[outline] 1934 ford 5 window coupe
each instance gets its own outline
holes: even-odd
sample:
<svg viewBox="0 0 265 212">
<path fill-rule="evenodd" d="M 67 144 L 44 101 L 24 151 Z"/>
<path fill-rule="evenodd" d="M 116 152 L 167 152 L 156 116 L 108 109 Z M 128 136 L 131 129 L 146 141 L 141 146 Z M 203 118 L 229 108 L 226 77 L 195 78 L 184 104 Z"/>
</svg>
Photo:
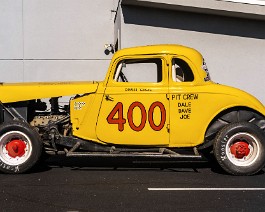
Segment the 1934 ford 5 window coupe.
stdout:
<svg viewBox="0 0 265 212">
<path fill-rule="evenodd" d="M 220 166 L 227 172 L 234 175 L 253 175 L 263 168 L 265 161 L 265 108 L 256 98 L 238 89 L 218 84 L 211 81 L 206 65 L 200 53 L 193 49 L 177 45 L 157 45 L 155 46 L 136 47 L 121 50 L 115 53 L 111 61 L 105 80 L 101 82 L 71 82 L 29 83 L 1 83 L 0 91 L 0 170 L 7 173 L 22 173 L 30 169 L 45 154 L 63 154 L 68 157 L 73 156 L 92 157 L 116 157 L 155 158 L 194 161 L 207 155 L 212 151 Z M 72 96 L 68 104 L 60 105 L 58 99 L 64 96 Z"/>
</svg>

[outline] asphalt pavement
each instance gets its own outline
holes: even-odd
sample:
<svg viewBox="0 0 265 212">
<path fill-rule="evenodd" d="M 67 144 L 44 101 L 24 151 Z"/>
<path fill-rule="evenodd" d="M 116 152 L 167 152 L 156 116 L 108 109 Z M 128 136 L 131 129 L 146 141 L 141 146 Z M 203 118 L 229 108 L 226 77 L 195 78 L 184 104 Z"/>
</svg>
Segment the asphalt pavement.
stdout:
<svg viewBox="0 0 265 212">
<path fill-rule="evenodd" d="M 52 157 L 45 162 L 40 164 L 28 173 L 16 175 L 0 174 L 0 199 L 1 211 L 110 211 L 230 211 L 265 211 L 265 175 L 263 170 L 255 176 L 241 177 L 228 175 L 225 173 L 214 164 L 204 163 L 181 163 L 161 161 L 139 161 L 119 159 L 81 158 Z"/>
</svg>

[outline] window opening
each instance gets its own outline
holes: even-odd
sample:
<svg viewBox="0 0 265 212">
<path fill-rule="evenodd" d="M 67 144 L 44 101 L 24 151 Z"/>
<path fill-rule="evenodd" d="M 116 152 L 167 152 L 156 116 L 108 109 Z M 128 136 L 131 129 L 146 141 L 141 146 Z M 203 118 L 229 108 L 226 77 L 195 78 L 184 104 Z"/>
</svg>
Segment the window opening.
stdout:
<svg viewBox="0 0 265 212">
<path fill-rule="evenodd" d="M 192 82 L 194 80 L 194 76 L 192 71 L 190 67 L 184 60 L 176 58 L 175 57 L 172 61 L 172 75 L 173 81 L 178 82 Z"/>
<path fill-rule="evenodd" d="M 114 75 L 114 80 L 117 82 L 127 82 L 142 83 L 146 82 L 147 83 L 157 83 L 162 81 L 162 59 L 152 58 L 150 59 L 127 59 L 120 62 L 117 66 L 116 71 Z"/>
</svg>

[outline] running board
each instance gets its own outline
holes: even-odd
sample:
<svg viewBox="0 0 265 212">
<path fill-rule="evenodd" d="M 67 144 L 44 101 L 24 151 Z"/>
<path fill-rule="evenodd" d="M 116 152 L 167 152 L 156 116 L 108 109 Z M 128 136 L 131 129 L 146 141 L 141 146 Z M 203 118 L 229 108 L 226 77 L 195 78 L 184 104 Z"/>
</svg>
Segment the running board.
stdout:
<svg viewBox="0 0 265 212">
<path fill-rule="evenodd" d="M 165 159 L 177 159 L 181 161 L 196 161 L 198 160 L 207 161 L 203 156 L 199 155 L 189 155 L 171 154 L 151 153 L 133 153 L 129 154 L 123 153 L 105 153 L 77 152 L 67 152 L 66 155 L 68 157 L 102 157 L 109 158 L 107 157 L 116 158 L 146 158 Z"/>
</svg>

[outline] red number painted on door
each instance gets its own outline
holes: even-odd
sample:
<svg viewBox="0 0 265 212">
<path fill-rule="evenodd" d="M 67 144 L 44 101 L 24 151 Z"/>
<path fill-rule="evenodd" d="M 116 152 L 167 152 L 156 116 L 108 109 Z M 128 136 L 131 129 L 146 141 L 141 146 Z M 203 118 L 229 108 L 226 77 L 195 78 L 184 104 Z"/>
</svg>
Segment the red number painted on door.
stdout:
<svg viewBox="0 0 265 212">
<path fill-rule="evenodd" d="M 139 102 L 134 102 L 129 106 L 128 110 L 127 115 L 128 122 L 131 129 L 138 132 L 143 130 L 146 124 L 147 117 L 147 113 L 145 108 L 143 104 Z M 162 130 L 165 124 L 166 120 L 166 110 L 163 104 L 162 103 L 157 101 L 157 102 L 152 103 L 148 111 L 148 119 L 150 126 L 154 131 L 158 131 Z M 123 104 L 120 102 L 118 102 L 107 117 L 107 122 L 110 124 L 118 124 L 118 130 L 122 132 L 124 129 L 124 124 L 126 123 L 126 119 L 124 119 L 123 114 Z M 133 112 L 136 107 L 140 108 L 141 114 L 141 120 L 140 125 L 136 126 L 133 120 Z M 161 116 L 160 122 L 157 126 L 154 121 L 154 111 L 157 106 L 160 110 Z M 116 113 L 117 117 L 115 118 Z"/>
<path fill-rule="evenodd" d="M 160 131 L 164 126 L 166 119 L 166 111 L 164 105 L 160 102 L 156 102 L 152 103 L 152 104 L 149 109 L 148 116 L 149 123 L 152 129 L 156 131 Z M 157 126 L 154 122 L 153 115 L 154 117 L 154 109 L 157 107 L 159 107 L 161 115 L 160 123 Z"/>
<path fill-rule="evenodd" d="M 134 131 L 139 131 L 143 130 L 144 126 L 145 127 L 147 116 L 146 117 L 146 112 L 145 108 L 143 104 L 139 102 L 135 102 L 131 104 L 128 110 L 127 116 L 129 125 Z M 138 107 L 141 111 L 141 122 L 139 126 L 136 126 L 133 121 L 133 111 L 135 107 Z"/>
<path fill-rule="evenodd" d="M 126 123 L 126 119 L 123 118 L 123 104 L 120 102 L 118 102 L 110 113 L 107 118 L 108 123 L 111 124 L 118 124 L 118 129 L 119 131 L 123 131 L 124 129 L 124 124 Z M 118 117 L 116 118 L 114 118 L 116 114 L 117 113 L 118 113 Z"/>
</svg>

